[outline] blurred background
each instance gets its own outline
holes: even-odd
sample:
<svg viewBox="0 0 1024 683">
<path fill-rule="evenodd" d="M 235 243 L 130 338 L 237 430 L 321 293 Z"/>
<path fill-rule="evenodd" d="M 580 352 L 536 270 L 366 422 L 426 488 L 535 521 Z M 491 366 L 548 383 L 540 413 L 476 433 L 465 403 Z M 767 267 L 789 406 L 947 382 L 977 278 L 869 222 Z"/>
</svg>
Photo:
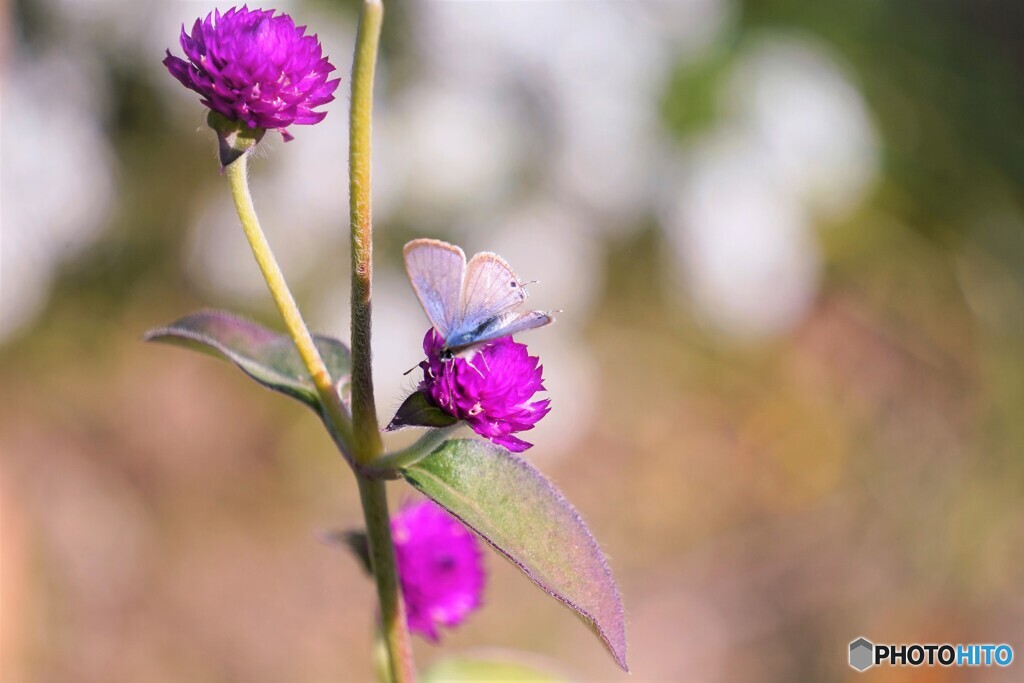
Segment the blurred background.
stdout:
<svg viewBox="0 0 1024 683">
<path fill-rule="evenodd" d="M 856 2 L 682 0 L 675 2 L 395 2 L 388 5 L 375 120 L 375 368 L 382 422 L 415 384 L 425 320 L 400 268 L 401 244 L 428 235 L 503 254 L 528 281 L 536 307 L 563 309 L 557 325 L 523 338 L 542 359 L 554 410 L 533 433 L 528 457 L 573 500 L 606 550 L 625 599 L 633 681 L 855 681 L 846 659 L 848 642 L 1006 642 L 1024 656 L 1024 123 L 1024 6 L 1015 0 L 860 0 Z M 371 677 L 372 586 L 351 557 L 318 541 L 317 533 L 361 523 L 355 483 L 316 421 L 303 407 L 258 388 L 228 364 L 139 340 L 144 331 L 204 306 L 235 309 L 276 328 L 281 326 L 238 227 L 198 97 L 169 77 L 159 61 L 210 3 L 112 0 L 9 0 L 2 14 L 2 227 L 0 242 L 0 674 L 4 681 L 338 681 Z M 323 125 L 293 127 L 294 143 L 269 134 L 253 167 L 254 194 L 272 243 L 313 328 L 347 339 L 347 93 L 356 15 L 355 2 L 276 4 L 316 31 L 345 79 Z M 523 649 L 579 680 L 629 680 L 574 617 L 491 552 L 486 606 L 438 648 L 417 642 L 419 664 L 482 648 Z M 889 670 L 901 679 L 957 680 L 960 670 Z M 985 680 L 1019 680 L 1017 662 L 1009 670 L 983 672 Z M 412 499 L 410 488 L 395 484 L 394 503 Z"/>
</svg>

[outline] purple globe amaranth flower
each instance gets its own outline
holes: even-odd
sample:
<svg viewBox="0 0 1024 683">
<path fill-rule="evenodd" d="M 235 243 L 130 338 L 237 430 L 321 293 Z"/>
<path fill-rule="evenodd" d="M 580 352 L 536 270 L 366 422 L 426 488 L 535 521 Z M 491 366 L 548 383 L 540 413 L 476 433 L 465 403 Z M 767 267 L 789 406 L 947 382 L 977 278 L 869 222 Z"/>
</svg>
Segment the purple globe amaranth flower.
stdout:
<svg viewBox="0 0 1024 683">
<path fill-rule="evenodd" d="M 405 506 L 392 517 L 391 528 L 396 558 L 397 570 L 406 607 L 408 627 L 435 643 L 438 639 L 438 626 L 458 626 L 473 611 L 480 607 L 485 580 L 482 553 L 477 539 L 465 526 L 432 501 L 427 500 Z"/>
<path fill-rule="evenodd" d="M 441 360 L 441 353 L 444 341 L 432 327 L 424 337 L 423 348 L 428 358 L 419 364 L 424 374 L 418 390 L 427 395 L 431 403 L 455 418 L 466 421 L 476 433 L 514 452 L 522 452 L 533 445 L 512 435 L 516 432 L 529 430 L 550 411 L 550 399 L 531 401 L 536 392 L 544 390 L 542 372 L 538 357 L 529 356 L 526 345 L 514 342 L 509 336 L 479 346 L 471 356 Z"/>
<path fill-rule="evenodd" d="M 286 141 L 292 139 L 285 127 L 295 124 L 316 124 L 327 115 L 312 110 L 331 101 L 341 79 L 326 80 L 335 68 L 322 53 L 322 47 L 316 35 L 305 36 L 305 26 L 297 27 L 287 14 L 274 16 L 275 10 L 250 10 L 245 6 L 210 14 L 202 21 L 197 19 L 189 36 L 182 25 L 180 42 L 188 61 L 171 55 L 169 49 L 163 64 L 183 85 L 199 93 L 203 104 L 229 120 L 242 122 L 252 129 L 279 129 Z"/>
</svg>

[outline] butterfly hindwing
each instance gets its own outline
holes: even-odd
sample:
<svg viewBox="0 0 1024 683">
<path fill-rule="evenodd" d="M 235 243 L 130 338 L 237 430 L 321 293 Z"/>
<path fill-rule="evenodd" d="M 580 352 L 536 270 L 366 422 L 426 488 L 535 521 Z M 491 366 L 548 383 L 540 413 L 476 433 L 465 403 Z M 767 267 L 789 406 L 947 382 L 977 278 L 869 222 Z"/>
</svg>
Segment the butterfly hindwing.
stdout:
<svg viewBox="0 0 1024 683">
<path fill-rule="evenodd" d="M 407 273 L 414 290 L 431 324 L 443 338 L 447 338 L 450 333 L 459 324 L 464 275 L 466 271 L 465 255 L 461 248 L 438 240 L 428 239 L 416 239 L 405 245 L 403 252 Z"/>
<path fill-rule="evenodd" d="M 499 256 L 490 252 L 481 252 L 472 257 L 466 267 L 462 290 L 460 326 L 470 328 L 491 317 L 499 316 L 520 306 L 528 297 L 526 290 L 510 266 Z"/>
<path fill-rule="evenodd" d="M 456 330 L 446 340 L 446 347 L 454 351 L 459 351 L 466 348 L 497 339 L 514 335 L 520 332 L 544 326 L 554 322 L 554 318 L 549 313 L 541 311 L 528 311 L 524 312 L 509 312 L 484 320 L 475 328 L 470 328 L 464 331 Z"/>
<path fill-rule="evenodd" d="M 521 332 L 545 326 L 554 322 L 554 317 L 550 314 L 552 313 L 536 310 L 514 314 L 511 319 L 504 323 L 498 331 L 501 336 L 511 336 Z"/>
</svg>

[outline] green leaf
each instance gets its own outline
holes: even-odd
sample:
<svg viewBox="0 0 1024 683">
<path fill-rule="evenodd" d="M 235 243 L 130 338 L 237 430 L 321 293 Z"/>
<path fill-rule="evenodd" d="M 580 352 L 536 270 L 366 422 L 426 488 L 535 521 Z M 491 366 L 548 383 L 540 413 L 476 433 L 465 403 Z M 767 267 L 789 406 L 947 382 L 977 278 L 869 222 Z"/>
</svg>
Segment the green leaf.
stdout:
<svg viewBox="0 0 1024 683">
<path fill-rule="evenodd" d="M 144 338 L 148 341 L 159 341 L 197 350 L 231 361 L 248 375 L 264 386 L 302 401 L 319 412 L 320 402 L 316 389 L 291 338 L 224 311 L 200 311 L 180 319 L 167 326 L 149 331 Z M 332 378 L 338 384 L 343 397 L 347 394 L 350 377 L 350 360 L 348 348 L 337 339 L 314 334 L 314 341 Z"/>
<path fill-rule="evenodd" d="M 404 401 L 385 430 L 390 431 L 405 427 L 418 426 L 440 428 L 455 424 L 458 420 L 431 403 L 425 392 L 417 391 L 412 394 Z"/>
<path fill-rule="evenodd" d="M 524 662 L 516 661 L 515 653 L 511 653 L 507 659 L 496 659 L 492 656 L 488 657 L 463 656 L 446 659 L 433 664 L 421 677 L 422 683 L 481 683 L 489 681 L 505 683 L 517 682 L 532 683 L 564 683 L 569 680 L 542 668 L 533 662 Z"/>
<path fill-rule="evenodd" d="M 627 671 L 624 617 L 620 597 L 606 560 L 597 543 L 574 508 L 542 474 L 523 459 L 492 443 L 475 440 L 450 440 L 429 456 L 404 470 L 402 475 L 416 488 L 460 519 L 531 578 L 537 585 L 575 611 L 602 641 L 620 666 Z"/>
</svg>

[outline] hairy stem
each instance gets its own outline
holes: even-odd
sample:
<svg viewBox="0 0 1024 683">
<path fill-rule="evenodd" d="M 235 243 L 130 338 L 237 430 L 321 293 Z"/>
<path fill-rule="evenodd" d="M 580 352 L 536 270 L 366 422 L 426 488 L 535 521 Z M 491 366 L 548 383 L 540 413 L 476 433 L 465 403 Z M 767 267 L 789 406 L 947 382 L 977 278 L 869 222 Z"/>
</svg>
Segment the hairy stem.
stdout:
<svg viewBox="0 0 1024 683">
<path fill-rule="evenodd" d="M 291 293 L 259 222 L 248 186 L 247 167 L 248 154 L 244 154 L 226 167 L 234 203 L 244 231 L 258 265 L 302 360 L 313 381 L 319 395 L 324 418 L 334 439 L 345 457 L 352 460 L 352 426 L 336 387 L 335 378 L 331 378 Z"/>
<path fill-rule="evenodd" d="M 359 25 L 353 66 L 351 99 L 349 165 L 352 278 L 351 319 L 352 367 L 352 406 L 354 431 L 357 444 L 356 458 L 359 463 L 369 462 L 381 452 L 382 446 L 377 422 L 373 388 L 371 339 L 372 279 L 371 166 L 372 104 L 375 66 L 383 13 L 383 8 L 379 0 L 367 0 L 363 6 Z"/>
<path fill-rule="evenodd" d="M 351 319 L 352 371 L 352 409 L 355 467 L 363 507 L 372 566 L 381 609 L 381 626 L 392 678 L 397 683 L 415 681 L 415 671 L 405 612 L 399 587 L 384 481 L 368 478 L 360 468 L 372 462 L 382 453 L 382 444 L 377 421 L 373 387 L 371 337 L 372 285 L 371 154 L 373 82 L 383 13 L 381 0 L 364 0 L 356 40 L 351 89 L 349 165 L 352 278 Z"/>
<path fill-rule="evenodd" d="M 416 677 L 404 607 L 402 602 L 396 568 L 394 549 L 390 529 L 390 522 L 384 482 L 357 475 L 366 528 L 372 570 L 375 578 L 381 613 L 381 631 L 387 652 L 388 670 L 396 683 L 408 683 L 414 681 Z"/>
</svg>

